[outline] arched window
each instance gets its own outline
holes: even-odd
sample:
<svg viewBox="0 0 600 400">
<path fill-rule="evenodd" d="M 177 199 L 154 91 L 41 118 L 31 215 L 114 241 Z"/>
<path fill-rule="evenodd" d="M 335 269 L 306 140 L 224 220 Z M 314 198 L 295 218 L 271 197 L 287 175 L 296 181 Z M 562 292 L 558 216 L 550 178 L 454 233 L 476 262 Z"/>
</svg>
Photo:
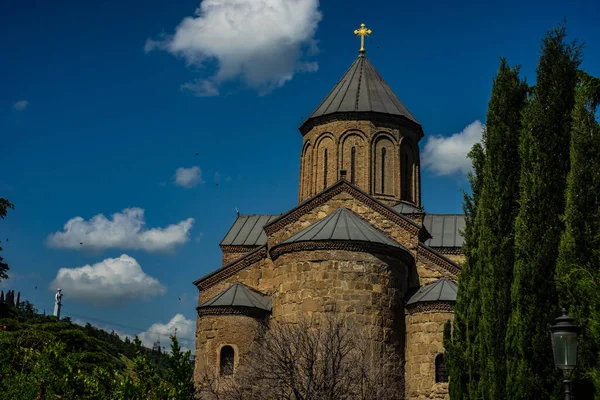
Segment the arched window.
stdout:
<svg viewBox="0 0 600 400">
<path fill-rule="evenodd" d="M 382 148 L 381 151 L 381 193 L 385 193 L 385 176 L 386 156 L 386 148 Z"/>
<path fill-rule="evenodd" d="M 448 382 L 448 377 L 444 360 L 444 354 L 438 354 L 435 359 L 435 382 L 437 383 Z"/>
<path fill-rule="evenodd" d="M 221 348 L 220 355 L 220 376 L 229 376 L 233 375 L 234 369 L 234 359 L 235 353 L 233 347 L 226 345 Z"/>
<path fill-rule="evenodd" d="M 327 188 L 327 183 L 328 177 L 327 172 L 328 174 L 328 149 L 325 149 L 324 152 L 323 174 L 324 179 L 323 184 L 323 189 Z"/>
<path fill-rule="evenodd" d="M 355 172 L 356 152 L 356 147 L 352 147 L 351 150 L 351 163 L 350 174 L 351 178 L 350 180 L 352 184 L 355 184 Z"/>
</svg>

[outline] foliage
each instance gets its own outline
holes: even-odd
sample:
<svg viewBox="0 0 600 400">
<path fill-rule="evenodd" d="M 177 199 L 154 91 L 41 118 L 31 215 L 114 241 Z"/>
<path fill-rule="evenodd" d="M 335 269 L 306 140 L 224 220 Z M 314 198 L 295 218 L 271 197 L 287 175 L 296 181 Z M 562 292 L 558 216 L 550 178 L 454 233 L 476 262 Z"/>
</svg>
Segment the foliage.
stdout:
<svg viewBox="0 0 600 400">
<path fill-rule="evenodd" d="M 346 325 L 343 321 L 333 317 L 327 317 L 322 320 L 301 320 L 296 324 L 285 324 L 273 323 L 257 336 L 254 348 L 245 359 L 249 362 L 244 366 L 237 367 L 234 377 L 218 377 L 206 371 L 201 382 L 201 398 L 224 400 L 243 399 L 252 400 L 257 399 L 300 400 L 316 399 L 331 400 L 345 399 L 368 400 L 389 400 L 403 398 L 403 364 L 397 356 L 394 346 L 358 333 Z"/>
<path fill-rule="evenodd" d="M 9 209 L 14 209 L 14 205 L 4 198 L 0 198 L 0 219 L 4 219 L 7 214 Z M 3 262 L 3 259 L 0 255 L 0 282 L 8 278 L 7 272 L 9 268 L 8 264 Z M 2 251 L 2 247 L 0 245 L 0 251 Z"/>
<path fill-rule="evenodd" d="M 480 339 L 478 346 L 481 363 L 481 380 L 480 385 L 481 395 L 484 399 L 505 400 L 506 372 L 505 334 L 510 312 L 510 284 L 512 280 L 514 257 L 514 225 L 518 210 L 520 167 L 518 148 L 521 125 L 521 114 L 525 105 L 528 88 L 526 83 L 519 79 L 519 68 L 510 68 L 505 59 L 501 59 L 500 67 L 494 82 L 486 119 L 485 157 L 480 197 L 477 210 L 478 230 L 478 260 L 480 273 L 479 294 L 481 301 L 481 312 L 479 328 Z"/>
<path fill-rule="evenodd" d="M 515 224 L 515 254 L 514 277 L 511 290 L 511 303 L 512 311 L 507 330 L 507 399 L 550 399 L 556 391 L 559 381 L 553 362 L 548 327 L 553 322 L 557 312 L 557 297 L 554 279 L 559 243 L 563 227 L 561 216 L 565 208 L 566 177 L 569 170 L 568 148 L 570 143 L 571 113 L 574 105 L 577 70 L 580 64 L 580 48 L 575 44 L 565 44 L 566 29 L 562 26 L 547 33 L 543 41 L 533 95 L 523 114 L 523 126 L 519 151 L 521 163 L 519 210 Z"/>
<path fill-rule="evenodd" d="M 462 268 L 460 277 L 456 304 L 454 310 L 455 315 L 452 330 L 446 328 L 444 338 L 444 346 L 446 350 L 446 364 L 451 377 L 449 391 L 452 399 L 479 399 L 479 387 L 480 363 L 478 347 L 479 341 L 479 327 L 481 308 L 479 288 L 479 282 L 481 273 L 478 261 L 478 224 L 477 213 L 483 181 L 483 169 L 486 157 L 484 151 L 486 136 L 484 131 L 483 145 L 479 143 L 475 144 L 469 154 L 473 167 L 473 172 L 468 175 L 472 194 L 464 193 L 465 229 L 463 233 L 465 240 L 463 247 L 465 262 Z"/>
<path fill-rule="evenodd" d="M 594 390 L 597 398 L 600 398 L 600 195 L 600 126 L 594 117 L 600 102 L 600 80 L 580 71 L 575 104 L 572 115 L 570 155 L 571 168 L 568 176 L 565 219 L 565 230 L 561 239 L 556 275 L 557 286 L 561 305 L 568 308 L 570 314 L 584 328 L 580 339 L 579 364 L 574 382 L 575 395 L 579 398 L 594 398 Z"/>
<path fill-rule="evenodd" d="M 87 324 L 84 328 L 65 319 L 57 321 L 55 317 L 39 315 L 31 303 L 24 301 L 17 307 L 12 307 L 12 317 L 0 319 L 0 399 L 62 399 L 154 400 L 165 399 L 188 400 L 193 398 L 194 388 L 192 381 L 193 367 L 189 361 L 191 353 L 182 351 L 176 338 L 172 338 L 172 354 L 165 354 L 142 347 L 140 340 L 136 337 L 134 341 L 123 341 L 113 332 L 109 333 Z"/>
</svg>

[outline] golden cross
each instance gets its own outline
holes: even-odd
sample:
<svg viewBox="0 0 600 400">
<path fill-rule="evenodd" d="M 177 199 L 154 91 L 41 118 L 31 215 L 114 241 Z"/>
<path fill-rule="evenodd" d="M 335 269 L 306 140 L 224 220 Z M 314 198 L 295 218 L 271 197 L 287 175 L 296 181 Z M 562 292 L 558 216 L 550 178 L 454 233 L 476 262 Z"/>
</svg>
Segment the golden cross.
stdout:
<svg viewBox="0 0 600 400">
<path fill-rule="evenodd" d="M 354 34 L 360 36 L 361 38 L 361 43 L 360 54 L 365 53 L 364 42 L 364 37 L 369 35 L 373 32 L 370 29 L 366 28 L 364 23 L 360 25 L 360 29 L 358 29 L 354 30 Z"/>
</svg>

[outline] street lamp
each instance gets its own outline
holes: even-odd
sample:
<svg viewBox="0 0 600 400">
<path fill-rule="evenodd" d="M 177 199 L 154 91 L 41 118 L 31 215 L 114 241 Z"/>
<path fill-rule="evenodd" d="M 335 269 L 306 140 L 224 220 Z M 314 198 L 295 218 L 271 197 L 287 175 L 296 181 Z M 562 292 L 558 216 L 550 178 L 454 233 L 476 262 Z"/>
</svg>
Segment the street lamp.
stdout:
<svg viewBox="0 0 600 400">
<path fill-rule="evenodd" d="M 562 308 L 562 315 L 555 320 L 556 324 L 550 327 L 555 366 L 559 369 L 563 371 L 564 377 L 563 382 L 565 386 L 565 400 L 570 400 L 570 374 L 577 364 L 577 354 L 578 346 L 577 337 L 581 329 L 581 327 L 574 324 L 574 319 L 567 315 L 566 309 Z"/>
</svg>

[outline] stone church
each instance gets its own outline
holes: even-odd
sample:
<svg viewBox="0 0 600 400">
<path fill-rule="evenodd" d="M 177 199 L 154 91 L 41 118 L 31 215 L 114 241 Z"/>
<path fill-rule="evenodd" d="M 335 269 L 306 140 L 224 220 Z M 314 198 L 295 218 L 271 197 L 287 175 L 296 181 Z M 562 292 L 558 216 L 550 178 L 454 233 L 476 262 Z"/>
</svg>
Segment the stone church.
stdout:
<svg viewBox="0 0 600 400">
<path fill-rule="evenodd" d="M 222 267 L 194 282 L 199 291 L 196 337 L 195 379 L 207 368 L 217 375 L 232 375 L 242 365 L 260 320 L 294 321 L 298 315 L 312 315 L 334 311 L 387 335 L 391 332 L 402 339 L 405 365 L 405 395 L 407 399 L 447 398 L 448 388 L 442 341 L 444 323 L 453 317 L 452 307 L 456 300 L 457 280 L 461 269 L 464 214 L 425 214 L 421 201 L 420 161 L 418 143 L 425 136 L 421 125 L 386 83 L 366 56 L 364 48 L 364 32 L 371 33 L 363 26 L 357 32 L 363 41 L 358 57 L 325 98 L 299 128 L 303 143 L 300 153 L 300 172 L 298 205 L 283 214 L 239 215 L 221 242 Z"/>
</svg>

